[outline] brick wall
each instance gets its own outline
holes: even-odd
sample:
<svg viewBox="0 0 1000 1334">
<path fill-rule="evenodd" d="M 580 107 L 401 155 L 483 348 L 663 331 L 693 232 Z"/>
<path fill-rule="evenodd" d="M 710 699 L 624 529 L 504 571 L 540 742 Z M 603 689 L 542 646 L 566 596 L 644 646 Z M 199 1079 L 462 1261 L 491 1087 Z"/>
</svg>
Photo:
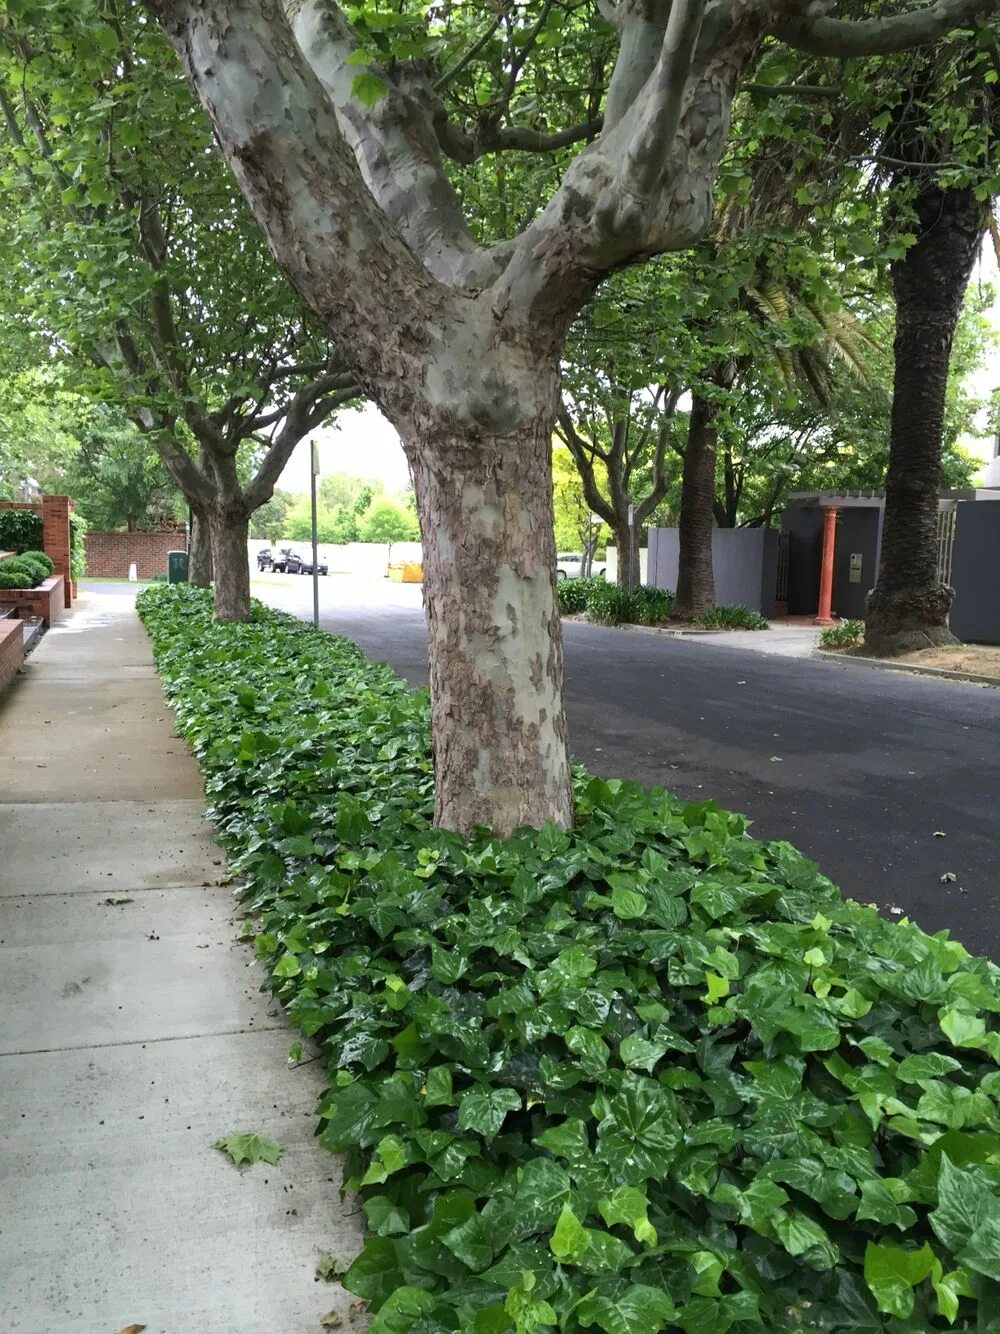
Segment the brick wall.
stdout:
<svg viewBox="0 0 1000 1334">
<path fill-rule="evenodd" d="M 64 607 L 70 608 L 72 604 L 71 560 L 70 549 L 70 513 L 74 504 L 67 495 L 47 495 L 42 496 L 41 509 L 43 528 L 43 550 L 52 559 L 54 566 L 53 574 L 63 576 Z"/>
<path fill-rule="evenodd" d="M 21 620 L 0 620 L 0 690 L 15 676 L 23 660 L 23 634 Z"/>
<path fill-rule="evenodd" d="M 91 530 L 86 533 L 85 540 L 88 576 L 127 579 L 130 563 L 136 563 L 138 578 L 150 578 L 167 572 L 167 553 L 172 550 L 186 550 L 186 535 L 184 531 L 154 532 L 104 532 Z"/>
</svg>

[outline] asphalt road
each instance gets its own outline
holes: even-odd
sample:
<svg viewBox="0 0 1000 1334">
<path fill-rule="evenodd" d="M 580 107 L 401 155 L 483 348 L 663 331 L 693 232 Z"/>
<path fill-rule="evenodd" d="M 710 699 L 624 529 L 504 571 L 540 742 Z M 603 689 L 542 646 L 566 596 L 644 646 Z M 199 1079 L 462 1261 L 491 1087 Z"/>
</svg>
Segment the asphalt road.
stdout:
<svg viewBox="0 0 1000 1334">
<path fill-rule="evenodd" d="M 1000 960 L 1000 690 L 807 659 L 785 658 L 680 639 L 566 622 L 564 626 L 570 735 L 574 756 L 597 773 L 662 784 L 688 799 L 716 798 L 720 805 L 749 814 L 757 836 L 791 840 L 852 897 L 875 902 L 887 913 L 898 907 L 930 931 L 947 928 L 971 950 Z M 386 660 L 414 685 L 427 683 L 425 630 L 419 588 L 332 576 L 321 582 L 321 624 L 358 642 L 373 657 Z M 254 594 L 305 617 L 311 616 L 311 580 L 268 583 L 255 580 Z"/>
<path fill-rule="evenodd" d="M 971 950 L 1000 960 L 1000 858 L 996 852 L 1000 810 L 1000 690 L 804 659 L 784 658 L 698 642 L 569 622 L 565 624 L 568 713 L 573 754 L 595 772 L 663 784 L 687 799 L 715 798 L 722 806 L 749 814 L 757 836 L 791 840 L 853 897 L 902 910 L 931 932 L 946 927 Z M 321 581 L 321 624 L 356 640 L 370 655 L 387 661 L 413 684 L 426 684 L 425 634 L 419 587 L 333 576 Z M 311 616 L 311 580 L 267 576 L 253 581 L 255 595 L 304 617 Z"/>
</svg>

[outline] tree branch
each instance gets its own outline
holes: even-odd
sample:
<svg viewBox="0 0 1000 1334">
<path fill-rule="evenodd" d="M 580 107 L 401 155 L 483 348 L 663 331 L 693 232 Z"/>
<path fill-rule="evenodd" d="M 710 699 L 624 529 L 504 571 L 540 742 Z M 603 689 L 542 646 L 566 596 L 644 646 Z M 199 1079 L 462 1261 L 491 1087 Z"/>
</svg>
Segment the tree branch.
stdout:
<svg viewBox="0 0 1000 1334">
<path fill-rule="evenodd" d="M 845 20 L 822 17 L 795 19 L 774 25 L 770 31 L 783 43 L 810 54 L 841 59 L 890 54 L 934 42 L 956 28 L 973 27 L 980 21 L 996 17 L 1000 9 L 999 0 L 935 0 L 931 5 L 906 13 L 864 20 Z"/>
<path fill-rule="evenodd" d="M 368 386 L 378 384 L 386 394 L 407 392 L 400 370 L 419 355 L 420 336 L 409 313 L 418 305 L 429 319 L 447 323 L 446 295 L 369 190 L 328 95 L 294 39 L 277 0 L 145 0 L 180 55 L 184 71 L 209 115 L 217 136 L 279 264 L 338 345 L 353 348 L 355 364 L 364 365 Z M 407 291 L 407 302 L 388 302 L 390 291 Z M 299 12 L 320 21 L 313 0 Z M 424 219 L 441 218 L 428 209 Z"/>
<path fill-rule="evenodd" d="M 441 107 L 423 73 L 403 66 L 391 71 L 350 62 L 360 43 L 339 7 L 330 0 L 283 0 L 299 50 L 319 80 L 336 115 L 340 132 L 353 152 L 368 187 L 387 218 L 433 275 L 443 281 L 464 283 L 469 272 L 474 280 L 490 254 L 476 244 L 469 231 L 460 200 L 442 165 L 438 132 L 433 120 Z M 352 93 L 355 77 L 366 72 L 381 80 L 385 89 L 373 105 L 366 108 Z"/>
<path fill-rule="evenodd" d="M 433 86 L 436 93 L 444 90 L 450 82 L 457 78 L 486 45 L 497 31 L 500 26 L 502 19 L 502 14 L 490 24 L 479 39 L 474 43 L 454 65 L 443 73 Z"/>
<path fill-rule="evenodd" d="M 672 147 L 679 123 L 689 76 L 706 6 L 706 0 L 673 0 L 657 64 L 647 86 L 648 100 L 626 153 L 621 175 L 633 190 L 641 194 L 647 193 L 656 182 L 665 156 Z"/>
<path fill-rule="evenodd" d="M 244 489 L 244 498 L 250 513 L 271 498 L 275 486 L 296 445 L 311 430 L 322 423 L 336 407 L 357 396 L 360 388 L 349 373 L 337 370 L 317 379 L 298 391 L 287 406 L 284 423 L 272 440 L 253 478 Z"/>
<path fill-rule="evenodd" d="M 555 131 L 543 131 L 525 127 L 483 124 L 473 133 L 466 132 L 444 117 L 443 107 L 440 116 L 435 121 L 435 128 L 442 151 L 452 160 L 467 165 L 490 153 L 508 151 L 539 153 L 554 152 L 578 142 L 595 138 L 601 131 L 604 122 L 601 116 Z"/>
</svg>

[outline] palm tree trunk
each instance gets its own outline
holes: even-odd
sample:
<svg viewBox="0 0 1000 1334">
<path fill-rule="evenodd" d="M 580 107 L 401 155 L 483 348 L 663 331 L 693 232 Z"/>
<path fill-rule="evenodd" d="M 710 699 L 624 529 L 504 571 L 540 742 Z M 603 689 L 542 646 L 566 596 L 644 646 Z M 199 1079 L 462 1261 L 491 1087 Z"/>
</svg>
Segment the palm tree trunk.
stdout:
<svg viewBox="0 0 1000 1334">
<path fill-rule="evenodd" d="M 715 596 L 712 552 L 717 434 L 714 425 L 717 406 L 694 393 L 684 454 L 679 525 L 678 575 L 674 611 L 679 616 L 693 618 L 703 615 L 713 605 Z"/>
<path fill-rule="evenodd" d="M 877 584 L 868 596 L 865 647 L 883 657 L 955 641 L 947 626 L 953 591 L 938 579 L 937 524 L 943 420 L 952 339 L 971 271 L 984 234 L 985 211 L 970 189 L 925 189 L 916 200 L 918 240 L 890 267 L 896 301 L 895 370 L 883 535 Z"/>
</svg>

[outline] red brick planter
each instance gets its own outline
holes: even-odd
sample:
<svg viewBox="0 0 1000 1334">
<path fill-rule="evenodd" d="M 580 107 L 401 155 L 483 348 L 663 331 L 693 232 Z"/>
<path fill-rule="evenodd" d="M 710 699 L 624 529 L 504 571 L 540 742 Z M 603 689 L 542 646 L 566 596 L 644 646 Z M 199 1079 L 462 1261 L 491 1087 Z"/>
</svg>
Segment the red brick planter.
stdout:
<svg viewBox="0 0 1000 1334">
<path fill-rule="evenodd" d="M 23 632 L 20 619 L 0 620 L 0 689 L 7 685 L 21 666 L 23 659 Z"/>
<path fill-rule="evenodd" d="M 65 603 L 64 577 L 55 573 L 34 589 L 0 589 L 0 601 L 17 606 L 19 617 L 24 618 L 35 616 L 41 617 L 47 628 L 62 615 Z"/>
</svg>

